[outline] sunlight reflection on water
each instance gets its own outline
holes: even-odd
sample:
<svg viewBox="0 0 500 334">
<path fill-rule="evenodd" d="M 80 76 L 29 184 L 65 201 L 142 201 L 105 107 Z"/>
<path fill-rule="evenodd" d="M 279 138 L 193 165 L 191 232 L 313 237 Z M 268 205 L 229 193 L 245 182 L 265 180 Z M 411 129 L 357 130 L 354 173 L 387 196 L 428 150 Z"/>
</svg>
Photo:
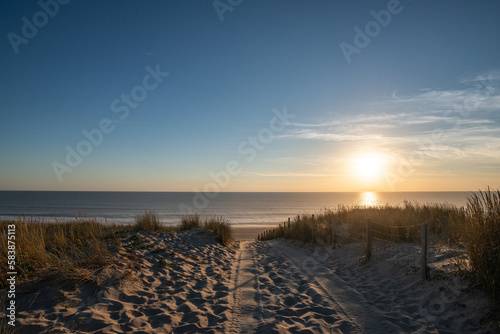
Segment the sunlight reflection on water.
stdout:
<svg viewBox="0 0 500 334">
<path fill-rule="evenodd" d="M 366 207 L 370 207 L 377 206 L 381 204 L 380 200 L 376 192 L 362 192 L 361 194 L 360 192 L 360 197 L 359 201 L 360 205 Z"/>
</svg>

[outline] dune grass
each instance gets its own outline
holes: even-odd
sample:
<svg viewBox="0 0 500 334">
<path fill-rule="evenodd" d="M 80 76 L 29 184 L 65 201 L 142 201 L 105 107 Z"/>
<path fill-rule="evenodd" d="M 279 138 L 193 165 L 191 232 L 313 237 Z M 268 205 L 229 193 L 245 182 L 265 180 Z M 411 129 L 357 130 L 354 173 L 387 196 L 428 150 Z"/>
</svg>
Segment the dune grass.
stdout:
<svg viewBox="0 0 500 334">
<path fill-rule="evenodd" d="M 468 197 L 467 207 L 463 208 L 444 204 L 429 204 L 423 205 L 407 202 L 402 206 L 358 207 L 339 206 L 336 210 L 324 210 L 314 215 L 314 235 L 315 241 L 331 241 L 332 230 L 331 223 L 334 217 L 336 226 L 336 245 L 358 242 L 366 242 L 366 220 L 371 220 L 372 231 L 377 237 L 396 242 L 406 242 L 415 243 L 420 242 L 420 224 L 427 224 L 429 241 L 443 243 L 451 245 L 458 244 L 467 247 L 470 264 L 470 273 L 486 291 L 495 309 L 500 310 L 500 190 L 492 191 L 489 187 L 487 191 L 481 191 Z M 268 240 L 278 238 L 284 238 L 298 240 L 307 243 L 312 242 L 312 215 L 309 214 L 295 217 L 291 222 L 289 230 L 283 226 L 267 231 L 260 240 Z"/>
<path fill-rule="evenodd" d="M 207 218 L 204 222 L 202 226 L 214 232 L 216 240 L 222 244 L 227 246 L 233 238 L 232 235 L 232 229 L 230 224 L 228 220 L 222 216 L 217 216 L 215 217 Z"/>
<path fill-rule="evenodd" d="M 182 231 L 187 230 L 194 227 L 200 227 L 200 226 L 202 222 L 200 217 L 196 212 L 195 214 L 189 215 L 185 215 L 181 217 L 181 223 L 180 228 Z"/>
<path fill-rule="evenodd" d="M 181 223 L 180 230 L 186 230 L 195 227 L 202 227 L 212 231 L 217 241 L 224 245 L 228 245 L 233 238 L 232 235 L 232 229 L 228 220 L 222 216 L 216 216 L 203 219 L 196 213 L 190 215 L 186 215 L 181 218 Z"/>
<path fill-rule="evenodd" d="M 148 211 L 146 210 L 144 214 L 140 215 L 137 215 L 135 219 L 136 223 L 134 226 L 135 230 L 138 231 L 146 230 L 149 231 L 159 231 L 161 228 L 160 219 L 159 221 L 158 215 L 154 212 Z"/>
<path fill-rule="evenodd" d="M 162 225 L 156 212 L 146 211 L 136 217 L 134 225 L 118 225 L 99 222 L 95 219 L 79 218 L 72 222 L 45 222 L 41 220 L 21 217 L 14 221 L 0 221 L 0 257 L 8 260 L 8 231 L 14 229 L 16 258 L 15 270 L 20 281 L 34 277 L 51 275 L 64 278 L 90 280 L 94 280 L 96 272 L 112 263 L 112 249 L 121 246 L 121 237 L 127 232 L 149 231 L 158 232 L 174 232 L 183 230 L 193 227 L 203 227 L 213 231 L 217 241 L 224 245 L 228 244 L 232 237 L 230 223 L 223 217 L 206 218 L 203 222 L 197 214 L 183 217 L 179 226 L 166 226 Z M 6 260 L 1 263 L 0 282 L 0 287 L 5 287 L 8 269 Z"/>
<path fill-rule="evenodd" d="M 475 274 L 497 310 L 500 310 L 500 190 L 493 191 L 489 190 L 472 195 L 468 198 L 467 215 L 467 219 L 464 239 L 467 246 L 472 270 Z"/>
<path fill-rule="evenodd" d="M 393 206 L 389 205 L 377 207 L 340 206 L 335 210 L 326 209 L 314 215 L 314 238 L 327 241 L 332 234 L 332 219 L 335 219 L 337 233 L 336 242 L 343 243 L 357 242 L 365 239 L 366 231 L 366 222 L 369 218 L 374 228 L 380 235 L 395 241 L 416 242 L 420 237 L 420 224 L 427 223 L 430 233 L 438 240 L 450 243 L 458 242 L 463 239 L 463 232 L 465 225 L 465 209 L 443 204 L 422 205 L 408 202 L 403 206 Z M 308 243 L 312 241 L 312 214 L 303 214 L 292 219 L 289 230 L 282 227 L 270 232 L 265 239 L 271 239 L 284 237 Z"/>
<path fill-rule="evenodd" d="M 118 233 L 117 227 L 113 225 L 106 225 L 91 219 L 78 220 L 74 222 L 62 222 L 48 223 L 21 217 L 16 221 L 4 221 L 0 223 L 0 253 L 3 258 L 7 258 L 8 250 L 7 242 L 8 236 L 7 232 L 9 228 L 15 227 L 16 270 L 18 278 L 22 280 L 31 277 L 44 271 L 52 274 L 68 278 L 91 278 L 88 269 L 97 269 L 107 265 L 110 261 L 109 246 L 117 243 Z M 6 268 L 6 263 L 2 263 L 2 271 L 0 275 L 0 285 L 4 287 Z"/>
</svg>

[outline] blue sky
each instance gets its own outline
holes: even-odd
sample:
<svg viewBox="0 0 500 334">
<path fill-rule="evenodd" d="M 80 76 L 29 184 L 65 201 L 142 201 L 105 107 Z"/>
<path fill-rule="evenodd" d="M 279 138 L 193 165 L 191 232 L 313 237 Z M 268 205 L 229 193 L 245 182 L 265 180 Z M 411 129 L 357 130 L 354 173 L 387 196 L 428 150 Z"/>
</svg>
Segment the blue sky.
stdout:
<svg viewBox="0 0 500 334">
<path fill-rule="evenodd" d="M 496 1 L 250 1 L 68 1 L 44 0 L 30 3 L 5 2 L 1 3 L 0 86 L 0 190 L 262 191 L 475 190 L 488 186 L 500 188 L 500 3 Z M 358 50 L 347 57 L 340 46 L 345 43 Z M 94 133 L 94 144 L 82 131 Z M 67 155 L 72 149 L 78 157 Z"/>
</svg>

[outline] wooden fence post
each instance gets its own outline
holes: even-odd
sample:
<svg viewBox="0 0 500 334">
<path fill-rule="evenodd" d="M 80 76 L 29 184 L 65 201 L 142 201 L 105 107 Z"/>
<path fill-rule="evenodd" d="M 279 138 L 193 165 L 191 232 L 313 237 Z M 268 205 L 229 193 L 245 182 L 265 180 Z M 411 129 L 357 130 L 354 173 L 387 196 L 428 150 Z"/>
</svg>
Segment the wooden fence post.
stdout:
<svg viewBox="0 0 500 334">
<path fill-rule="evenodd" d="M 314 214 L 312 214 L 312 238 L 311 243 L 314 244 Z"/>
<path fill-rule="evenodd" d="M 331 248 L 335 249 L 336 238 L 335 223 L 335 217 L 332 217 L 332 226 L 331 224 L 332 230 L 332 243 L 333 247 Z"/>
<path fill-rule="evenodd" d="M 289 226 L 291 226 L 290 223 L 290 217 L 288 217 L 288 230 L 289 232 L 291 227 Z"/>
<path fill-rule="evenodd" d="M 366 256 L 367 260 L 371 258 L 372 254 L 372 244 L 370 226 L 370 219 L 367 219 L 366 224 L 367 243 Z"/>
<path fill-rule="evenodd" d="M 428 277 L 427 272 L 428 274 L 427 267 L 427 224 L 421 224 L 421 238 L 422 258 L 422 265 L 421 263 L 422 269 L 422 279 L 426 280 Z"/>
</svg>

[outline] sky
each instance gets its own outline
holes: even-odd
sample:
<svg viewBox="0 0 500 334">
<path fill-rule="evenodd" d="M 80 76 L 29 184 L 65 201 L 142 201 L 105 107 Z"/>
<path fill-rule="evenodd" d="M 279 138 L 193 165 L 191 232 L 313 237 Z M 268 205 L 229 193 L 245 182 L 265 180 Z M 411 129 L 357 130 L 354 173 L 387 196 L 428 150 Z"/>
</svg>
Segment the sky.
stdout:
<svg viewBox="0 0 500 334">
<path fill-rule="evenodd" d="M 92 1 L 43 0 L 27 2 L 3 1 L 0 5 L 0 58 L 0 190 L 191 191 L 217 192 L 232 191 L 465 191 L 500 187 L 500 2 L 492 0 L 474 1 L 457 0 L 323 1 L 274 0 Z"/>
</svg>

